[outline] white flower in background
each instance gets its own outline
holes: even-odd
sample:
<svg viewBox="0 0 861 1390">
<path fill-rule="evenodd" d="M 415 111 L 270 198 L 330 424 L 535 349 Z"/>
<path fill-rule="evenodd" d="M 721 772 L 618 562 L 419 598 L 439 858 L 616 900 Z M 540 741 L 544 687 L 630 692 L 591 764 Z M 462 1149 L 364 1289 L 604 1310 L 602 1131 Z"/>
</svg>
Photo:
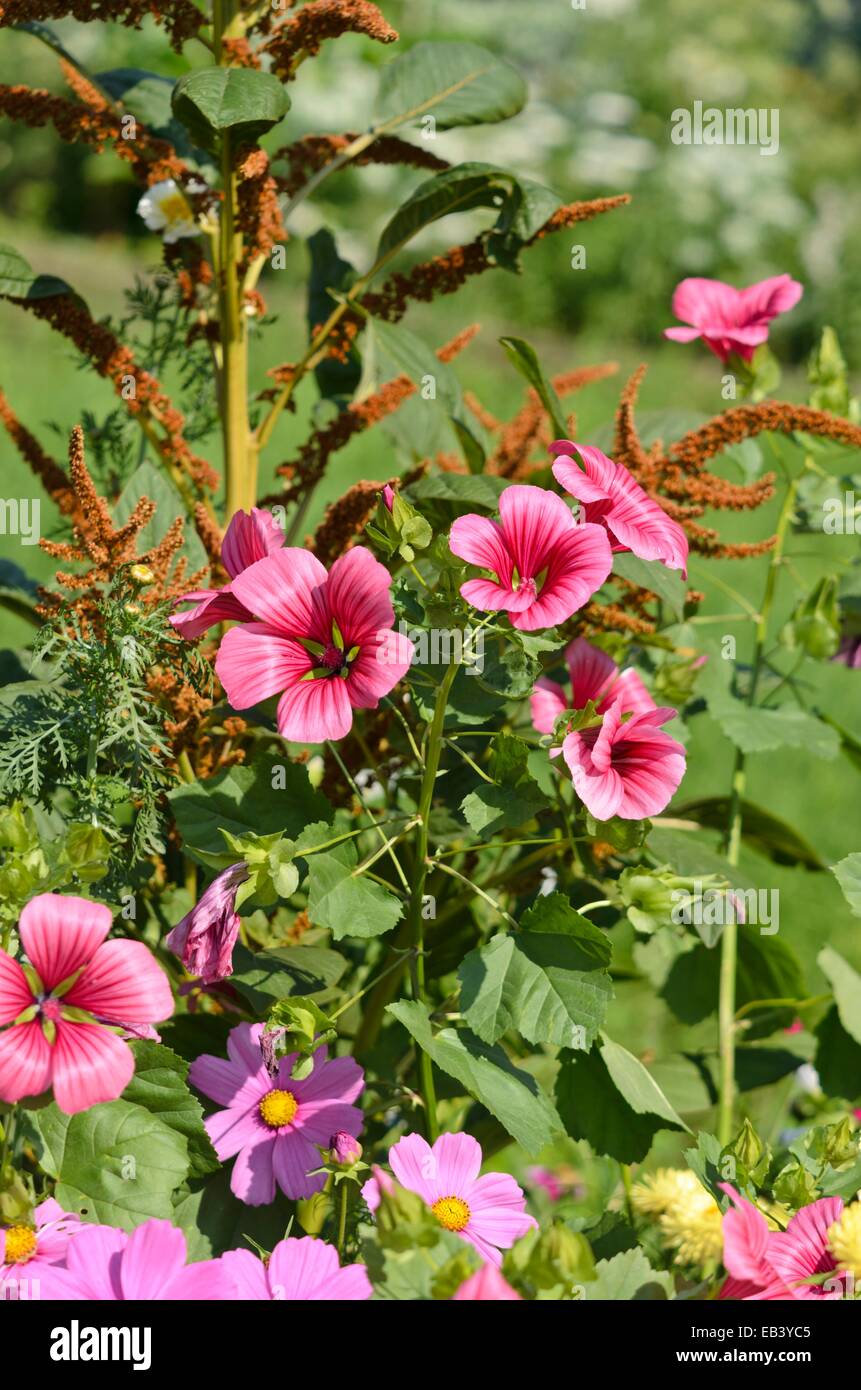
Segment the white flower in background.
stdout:
<svg viewBox="0 0 861 1390">
<path fill-rule="evenodd" d="M 162 233 L 164 242 L 171 244 L 182 238 L 199 235 L 200 229 L 191 206 L 182 190 L 172 178 L 151 185 L 138 202 L 137 211 L 151 231 Z"/>
</svg>

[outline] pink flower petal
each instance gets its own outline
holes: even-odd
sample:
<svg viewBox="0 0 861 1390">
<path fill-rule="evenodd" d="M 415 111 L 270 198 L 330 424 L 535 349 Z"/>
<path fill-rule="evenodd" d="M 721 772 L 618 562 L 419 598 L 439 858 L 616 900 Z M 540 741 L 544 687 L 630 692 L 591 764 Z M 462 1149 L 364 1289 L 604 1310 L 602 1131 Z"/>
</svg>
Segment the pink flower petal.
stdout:
<svg viewBox="0 0 861 1390">
<path fill-rule="evenodd" d="M 184 640 L 194 640 L 218 623 L 227 621 L 250 622 L 253 616 L 238 600 L 228 586 L 221 590 L 202 591 L 185 594 L 176 603 L 193 602 L 190 609 L 170 615 L 169 622 Z"/>
<path fill-rule="evenodd" d="M 514 613 L 511 619 L 513 626 L 521 630 L 533 631 L 563 622 L 586 603 L 607 579 L 612 568 L 612 554 L 605 530 L 598 525 L 583 523 L 574 527 L 573 531 L 562 536 L 547 559 L 546 576 L 536 600 L 528 610 Z"/>
<path fill-rule="evenodd" d="M 820 1199 L 804 1207 L 792 1217 L 785 1232 L 769 1232 L 767 1261 L 784 1282 L 792 1288 L 794 1297 L 823 1297 L 822 1288 L 798 1287 L 798 1282 L 816 1274 L 836 1270 L 836 1264 L 828 1246 L 827 1235 L 828 1229 L 840 1216 L 844 1205 L 842 1199 L 833 1197 Z"/>
<path fill-rule="evenodd" d="M 326 1179 L 325 1174 L 321 1173 L 313 1177 L 308 1176 L 312 1170 L 320 1167 L 321 1158 L 318 1148 L 297 1129 L 278 1132 L 273 1151 L 273 1164 L 275 1180 L 285 1195 L 294 1200 L 306 1199 L 324 1188 Z"/>
<path fill-rule="evenodd" d="M 251 1206 L 269 1205 L 275 1200 L 276 1184 L 273 1165 L 275 1148 L 275 1134 L 272 1130 L 272 1139 L 241 1149 L 235 1161 L 230 1180 L 231 1190 L 238 1199 Z"/>
<path fill-rule="evenodd" d="M 507 1281 L 493 1264 L 486 1263 L 459 1286 L 451 1301 L 522 1301 L 522 1297 Z"/>
<path fill-rule="evenodd" d="M 329 1059 L 327 1047 L 321 1047 L 316 1052 L 314 1069 L 309 1077 L 299 1082 L 289 1081 L 289 1071 L 296 1059 L 296 1053 L 281 1060 L 279 1074 L 280 1082 L 291 1089 L 301 1105 L 313 1102 L 332 1100 L 351 1102 L 359 1096 L 364 1086 L 364 1072 L 354 1058 L 347 1056 Z"/>
<path fill-rule="evenodd" d="M 396 1180 L 404 1187 L 420 1196 L 430 1205 L 438 1198 L 438 1165 L 431 1148 L 423 1137 L 417 1134 L 410 1134 L 399 1140 L 389 1151 L 389 1162 Z"/>
<path fill-rule="evenodd" d="M 121 1260 L 121 1285 L 123 1299 L 147 1301 L 162 1299 L 164 1286 L 184 1268 L 187 1254 L 186 1240 L 183 1232 L 166 1220 L 153 1218 L 144 1222 L 129 1235 Z"/>
<path fill-rule="evenodd" d="M 729 1184 L 721 1183 L 720 1188 L 731 1197 L 734 1205 L 723 1217 L 723 1263 L 729 1274 L 739 1280 L 761 1285 L 769 1281 L 772 1273 L 765 1261 L 769 1235 L 766 1219 L 751 1203 L 741 1197 Z"/>
<path fill-rule="evenodd" d="M 0 950 L 0 1024 L 11 1023 L 19 1014 L 32 1005 L 33 995 L 21 965 L 5 952 Z"/>
<path fill-rule="evenodd" d="M 71 1284 L 78 1289 L 78 1296 L 89 1300 L 110 1301 L 123 1299 L 121 1272 L 122 1255 L 130 1238 L 126 1232 L 109 1226 L 84 1224 L 69 1245 L 66 1264 Z"/>
<path fill-rule="evenodd" d="M 500 586 L 506 590 L 511 591 L 513 559 L 507 546 L 504 531 L 500 524 L 478 514 L 469 514 L 456 519 L 450 530 L 449 545 L 453 554 L 480 568 L 489 570 L 497 576 Z"/>
<path fill-rule="evenodd" d="M 230 576 L 234 577 L 248 568 L 257 561 L 284 547 L 285 539 L 284 534 L 271 512 L 253 506 L 249 514 L 239 510 L 232 517 L 222 541 L 221 556 L 225 568 Z"/>
<path fill-rule="evenodd" d="M 31 899 L 22 910 L 19 925 L 19 934 L 28 959 L 34 966 L 48 991 L 72 975 L 91 958 L 110 930 L 113 916 L 107 906 L 77 897 L 42 894 Z"/>
<path fill-rule="evenodd" d="M 327 593 L 329 606 L 344 639 L 346 649 L 366 643 L 382 630 L 391 628 L 394 622 L 394 612 L 390 596 L 391 578 L 388 570 L 366 549 L 357 545 L 335 561 L 328 575 Z"/>
<path fill-rule="evenodd" d="M 75 1114 L 99 1103 L 117 1099 L 130 1081 L 134 1071 L 134 1057 L 128 1045 L 106 1028 L 99 1025 L 61 1021 L 57 1025 L 56 1042 L 52 1050 L 52 1081 L 56 1103 L 64 1113 Z"/>
<path fill-rule="evenodd" d="M 66 1003 L 85 1009 L 100 1018 L 114 1023 L 143 1024 L 164 1020 L 172 1015 L 174 1008 L 173 996 L 167 976 L 150 951 L 142 942 L 116 938 L 101 945 L 66 997 Z"/>
<path fill-rule="evenodd" d="M 538 732 L 548 734 L 553 732 L 557 719 L 569 706 L 563 688 L 557 683 L 545 677 L 541 677 L 536 683 L 530 698 L 531 717 L 533 725 Z"/>
<path fill-rule="evenodd" d="M 263 1300 L 269 1301 L 272 1297 L 270 1290 L 266 1267 L 260 1258 L 247 1249 L 238 1249 L 226 1252 L 221 1257 L 221 1262 L 235 1286 L 237 1298 L 242 1301 Z"/>
<path fill-rule="evenodd" d="M 235 1301 L 238 1295 L 235 1282 L 222 1259 L 193 1262 L 185 1267 L 164 1286 L 159 1296 L 162 1301 L 177 1301 L 185 1303 L 193 1303 L 201 1301 Z"/>
<path fill-rule="evenodd" d="M 467 1194 L 474 1189 L 482 1163 L 482 1152 L 478 1141 L 466 1133 L 444 1133 L 435 1142 L 432 1152 L 437 1165 L 436 1182 L 442 1195 L 458 1195 L 468 1200 Z"/>
<path fill-rule="evenodd" d="M 264 623 L 253 622 L 230 630 L 221 641 L 215 664 L 217 674 L 234 709 L 249 708 L 299 682 L 313 668 L 312 656 L 297 642 L 287 639 L 274 628 Z"/>
<path fill-rule="evenodd" d="M 285 691 L 279 702 L 277 715 L 279 732 L 285 739 L 302 743 L 320 743 L 345 737 L 352 727 L 353 715 L 346 681 L 339 676 L 315 678 L 295 684 Z"/>
<path fill-rule="evenodd" d="M 370 1298 L 373 1292 L 366 1269 L 359 1264 L 340 1268 L 337 1252 L 332 1246 L 319 1239 L 288 1237 L 277 1244 L 272 1252 L 269 1264 L 269 1283 L 272 1299 L 288 1301 L 307 1300 L 362 1300 Z"/>
<path fill-rule="evenodd" d="M 295 638 L 303 637 L 326 643 L 331 640 L 331 619 L 326 592 L 327 573 L 324 567 L 307 549 L 289 546 L 258 561 L 233 579 L 230 587 L 239 599 L 255 616 L 284 636 Z"/>
<path fill-rule="evenodd" d="M 349 700 L 353 708 L 376 708 L 381 697 L 389 693 L 409 669 L 414 655 L 414 644 L 404 635 L 392 630 L 386 630 L 367 640 L 350 668 L 346 683 Z"/>
<path fill-rule="evenodd" d="M 787 273 L 766 279 L 740 291 L 740 321 L 750 323 L 762 320 L 770 320 L 779 314 L 791 310 L 803 295 L 803 285 L 793 280 Z"/>
<path fill-rule="evenodd" d="M 0 1032 L 0 1101 L 15 1102 L 25 1097 L 40 1095 L 48 1089 L 51 1083 L 52 1051 L 37 1020 L 29 1023 L 15 1026 Z"/>
<path fill-rule="evenodd" d="M 590 700 L 598 701 L 616 675 L 617 667 L 612 658 L 601 649 L 580 636 L 569 644 L 564 654 L 572 685 L 572 709 L 583 709 Z"/>
</svg>

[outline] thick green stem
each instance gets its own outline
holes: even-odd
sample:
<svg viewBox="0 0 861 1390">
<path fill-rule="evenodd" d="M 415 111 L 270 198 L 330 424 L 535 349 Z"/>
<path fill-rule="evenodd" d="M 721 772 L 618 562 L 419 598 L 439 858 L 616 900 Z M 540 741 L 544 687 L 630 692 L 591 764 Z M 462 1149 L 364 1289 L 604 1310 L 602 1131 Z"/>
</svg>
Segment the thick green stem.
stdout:
<svg viewBox="0 0 861 1390">
<path fill-rule="evenodd" d="M 449 693 L 457 670 L 457 664 L 452 662 L 439 686 L 432 720 L 428 731 L 424 768 L 419 799 L 415 870 L 411 890 L 407 916 L 411 943 L 416 953 L 412 971 L 414 992 L 417 999 L 424 1002 L 426 987 L 423 902 L 428 865 L 429 825 L 434 788 L 442 750 L 444 723 Z M 422 1048 L 418 1051 L 419 1087 L 424 1101 L 427 1138 L 432 1144 L 438 1136 L 435 1089 L 431 1060 Z"/>
<path fill-rule="evenodd" d="M 721 940 L 718 1023 L 719 1033 L 719 1074 L 718 1137 L 722 1145 L 729 1144 L 733 1131 L 735 1093 L 736 1005 L 736 984 L 738 941 L 738 927 L 734 912 L 725 926 Z M 793 513 L 798 484 L 797 479 L 790 482 L 780 515 L 760 612 L 756 616 L 755 640 L 747 703 L 751 708 L 755 702 L 779 570 L 782 563 L 785 541 Z M 726 854 L 729 865 L 735 869 L 739 862 L 743 824 L 743 805 L 746 786 L 745 754 L 737 748 L 734 762 Z"/>
</svg>

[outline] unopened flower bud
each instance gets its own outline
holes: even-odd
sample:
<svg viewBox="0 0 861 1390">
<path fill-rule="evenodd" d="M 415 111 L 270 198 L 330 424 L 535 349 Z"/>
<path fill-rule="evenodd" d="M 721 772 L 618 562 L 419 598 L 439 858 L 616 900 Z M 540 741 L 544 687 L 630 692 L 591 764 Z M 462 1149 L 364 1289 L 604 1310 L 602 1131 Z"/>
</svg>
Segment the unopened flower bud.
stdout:
<svg viewBox="0 0 861 1390">
<path fill-rule="evenodd" d="M 330 1138 L 330 1161 L 342 1167 L 351 1167 L 361 1159 L 363 1151 L 362 1147 L 358 1140 L 346 1131 L 340 1130 Z"/>
<path fill-rule="evenodd" d="M 144 564 L 134 564 L 130 570 L 130 576 L 138 585 L 148 585 L 155 582 L 155 576 L 151 568 Z"/>
</svg>

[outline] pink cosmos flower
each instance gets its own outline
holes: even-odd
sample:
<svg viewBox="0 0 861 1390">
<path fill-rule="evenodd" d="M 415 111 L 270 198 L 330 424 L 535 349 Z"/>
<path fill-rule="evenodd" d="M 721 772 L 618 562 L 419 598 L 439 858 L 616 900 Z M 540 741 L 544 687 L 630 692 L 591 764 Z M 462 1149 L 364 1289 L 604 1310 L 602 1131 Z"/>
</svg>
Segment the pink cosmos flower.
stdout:
<svg viewBox="0 0 861 1390">
<path fill-rule="evenodd" d="M 78 897 L 43 894 L 32 899 L 22 910 L 18 934 L 30 965 L 26 968 L 0 950 L 0 1025 L 11 1024 L 0 1033 L 0 1099 L 11 1101 L 43 1093 L 52 1085 L 56 1103 L 65 1113 L 73 1114 L 119 1096 L 134 1074 L 134 1058 L 127 1044 L 113 1031 L 116 1027 L 141 1025 L 168 1018 L 173 1013 L 173 999 L 168 979 L 144 943 L 122 939 L 105 941 L 113 917 L 108 907 Z M 80 1010 L 89 1016 L 81 1021 Z"/>
<path fill-rule="evenodd" d="M 827 1232 L 843 1211 L 843 1200 L 837 1197 L 820 1199 L 803 1208 L 792 1217 L 785 1232 L 770 1232 L 764 1216 L 729 1184 L 719 1184 L 735 1204 L 723 1216 L 724 1255 L 723 1261 L 729 1275 L 720 1292 L 720 1299 L 767 1301 L 798 1299 L 840 1299 L 844 1292 L 843 1281 L 827 1242 Z M 828 1287 L 799 1282 L 833 1270 L 836 1274 Z"/>
<path fill-rule="evenodd" d="M 178 956 L 189 973 L 198 977 L 203 984 L 210 984 L 226 978 L 232 973 L 232 954 L 240 929 L 240 919 L 235 909 L 236 888 L 249 876 L 247 866 L 242 862 L 233 865 L 218 874 L 189 913 L 172 929 L 166 940 L 167 947 Z"/>
<path fill-rule="evenodd" d="M 619 696 L 605 714 L 601 725 L 567 733 L 562 745 L 562 753 L 571 774 L 575 790 L 591 814 L 601 822 L 617 816 L 627 819 L 639 819 L 658 814 L 666 807 L 679 785 L 685 772 L 685 749 L 659 727 L 676 716 L 676 711 L 668 707 L 653 708 L 623 721 L 624 701 Z"/>
<path fill-rule="evenodd" d="M 581 513 L 585 523 L 596 523 L 607 529 L 614 553 L 628 551 L 645 560 L 657 560 L 685 575 L 688 555 L 688 542 L 684 531 L 638 483 L 624 466 L 613 461 L 597 448 L 578 444 L 568 440 L 558 440 L 550 446 L 557 459 L 552 468 L 555 479 L 582 504 Z"/>
<path fill-rule="evenodd" d="M 502 492 L 499 503 L 500 523 L 472 513 L 459 518 L 452 525 L 449 542 L 452 553 L 492 574 L 493 578 L 474 578 L 461 585 L 461 595 L 480 610 L 507 612 L 513 627 L 529 632 L 562 622 L 585 604 L 607 579 L 613 563 L 606 535 L 599 526 L 577 523 L 569 507 L 555 493 L 530 485 L 512 485 Z"/>
<path fill-rule="evenodd" d="M 281 692 L 278 708 L 278 729 L 286 739 L 313 743 L 342 738 L 350 731 L 354 708 L 376 708 L 381 697 L 389 692 L 408 669 L 415 649 L 409 639 L 392 630 L 394 620 L 388 571 L 366 550 L 356 546 L 334 563 L 329 573 L 311 553 L 301 548 L 286 548 L 256 562 L 233 580 L 232 591 L 257 620 L 229 630 L 221 643 L 215 667 L 233 708 L 244 709 Z"/>
<path fill-rule="evenodd" d="M 465 1133 L 448 1133 L 439 1137 L 431 1148 L 423 1137 L 416 1134 L 407 1135 L 391 1148 L 388 1157 L 395 1178 L 401 1186 L 421 1197 L 442 1226 L 474 1246 L 484 1259 L 497 1266 L 502 1262 L 501 1250 L 509 1247 L 538 1222 L 525 1212 L 526 1199 L 520 1187 L 510 1175 L 495 1172 L 479 1177 L 483 1153 L 477 1141 Z M 371 1211 L 375 1211 L 380 1201 L 379 1179 L 371 1178 L 363 1186 L 362 1193 Z"/>
<path fill-rule="evenodd" d="M 41 1275 L 40 1292 L 42 1299 L 70 1299 L 90 1301 L 232 1301 L 237 1295 L 235 1283 L 220 1259 L 186 1264 L 187 1250 L 185 1234 L 166 1220 L 151 1218 L 130 1233 L 109 1226 L 85 1224 L 69 1243 L 65 1267 L 47 1266 Z"/>
<path fill-rule="evenodd" d="M 452 1297 L 452 1301 L 522 1301 L 522 1297 L 508 1282 L 497 1268 L 492 1263 L 485 1263 L 463 1282 Z"/>
<path fill-rule="evenodd" d="M 595 701 L 598 713 L 604 714 L 617 699 L 621 699 L 624 713 L 641 713 L 655 709 L 655 704 L 638 674 L 631 668 L 619 674 L 617 665 L 610 656 L 583 638 L 576 638 L 566 649 L 564 655 L 571 679 L 572 692 L 569 698 L 562 686 L 546 677 L 541 677 L 536 683 L 530 700 L 533 725 L 539 733 L 552 733 L 559 716 L 567 709 L 583 709 L 590 701 Z"/>
<path fill-rule="evenodd" d="M 0 1299 L 4 1285 L 14 1280 L 26 1280 L 29 1285 L 41 1280 L 41 1270 L 44 1265 L 62 1264 L 65 1260 L 70 1237 L 81 1228 L 79 1217 L 66 1212 L 52 1197 L 37 1206 L 33 1212 L 33 1224 L 14 1224 L 4 1229 L 0 1227 Z"/>
<path fill-rule="evenodd" d="M 312 1301 L 359 1301 L 371 1298 L 373 1291 L 365 1265 L 357 1264 L 340 1267 L 336 1248 L 320 1239 L 288 1237 L 275 1245 L 267 1265 L 248 1250 L 227 1251 L 221 1258 L 224 1267 L 234 1280 L 239 1300 Z"/>
<path fill-rule="evenodd" d="M 803 286 L 784 273 L 740 290 L 721 281 L 697 277 L 688 278 L 679 283 L 673 295 L 672 308 L 675 316 L 693 327 L 671 327 L 664 330 L 664 336 L 674 341 L 687 343 L 701 337 L 709 349 L 724 363 L 735 353 L 748 363 L 759 346 L 767 341 L 770 321 L 776 316 L 793 308 L 803 294 Z"/>
<path fill-rule="evenodd" d="M 232 580 L 257 561 L 283 547 L 285 536 L 270 512 L 252 507 L 250 515 L 240 510 L 233 515 L 222 542 L 221 559 Z M 192 602 L 193 607 L 182 613 L 172 615 L 169 620 L 183 638 L 192 639 L 200 636 L 211 627 L 223 621 L 249 622 L 252 615 L 235 596 L 231 582 L 219 590 L 200 590 L 183 595 L 176 603 Z"/>
<path fill-rule="evenodd" d="M 277 1186 L 291 1199 L 307 1198 L 325 1186 L 326 1174 L 308 1175 L 322 1165 L 318 1147 L 327 1145 L 332 1134 L 339 1129 L 356 1136 L 362 1128 L 362 1112 L 352 1104 L 364 1087 L 364 1072 L 350 1056 L 327 1060 L 328 1048 L 318 1048 L 312 1073 L 300 1082 L 289 1075 L 298 1054 L 281 1057 L 275 1077 L 267 1071 L 261 1051 L 262 1024 L 241 1024 L 232 1030 L 227 1042 L 228 1060 L 202 1054 L 190 1065 L 189 1082 L 224 1108 L 207 1118 L 205 1125 L 220 1161 L 238 1155 L 231 1177 L 231 1189 L 240 1200 L 253 1207 L 273 1202 Z"/>
</svg>

